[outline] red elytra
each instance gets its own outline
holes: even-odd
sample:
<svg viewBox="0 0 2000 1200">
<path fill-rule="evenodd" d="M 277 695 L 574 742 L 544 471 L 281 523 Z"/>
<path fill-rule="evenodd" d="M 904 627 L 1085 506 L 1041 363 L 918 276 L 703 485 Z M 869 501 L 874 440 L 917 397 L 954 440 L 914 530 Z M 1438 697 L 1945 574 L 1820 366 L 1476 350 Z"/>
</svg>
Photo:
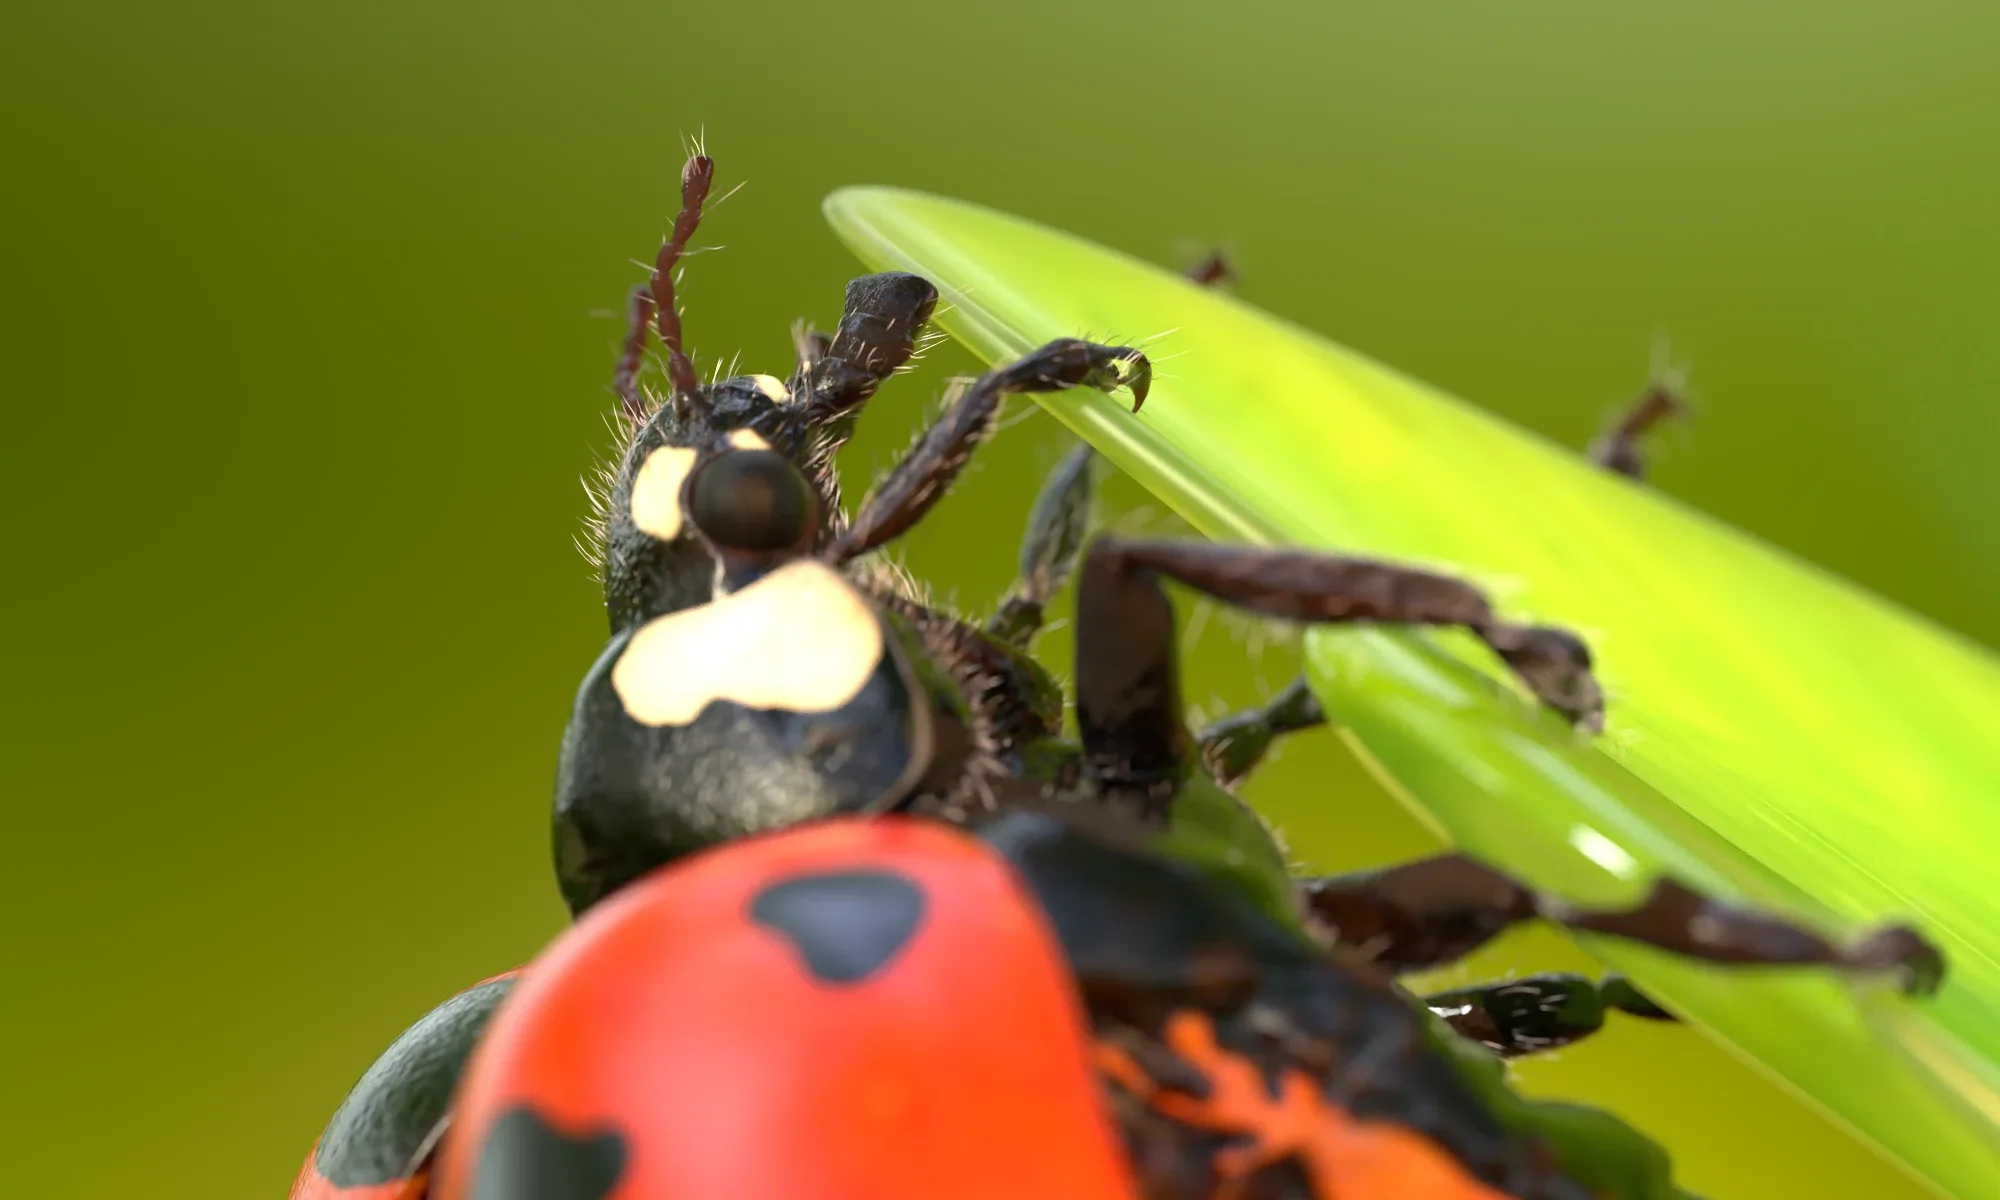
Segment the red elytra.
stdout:
<svg viewBox="0 0 2000 1200">
<path fill-rule="evenodd" d="M 289 1200 L 424 1200 L 427 1194 L 428 1172 L 420 1171 L 412 1177 L 380 1184 L 341 1188 L 320 1174 L 315 1165 L 317 1150 L 317 1145 L 308 1156 L 289 1193 Z"/>
<path fill-rule="evenodd" d="M 728 845 L 642 880 L 590 912 L 540 958 L 498 1012 L 469 1064 L 435 1176 L 438 1200 L 526 1200 L 537 1189 L 583 1200 L 934 1200 L 1134 1200 L 1136 1193 L 1093 1066 L 1091 1039 L 1053 932 L 1009 865 L 973 838 L 930 822 L 880 819 L 818 823 Z M 848 982 L 817 975 L 800 940 L 753 917 L 753 906 L 775 886 L 836 873 L 873 873 L 903 879 L 921 896 L 921 918 L 874 972 Z M 509 1121 L 534 1127 L 534 1146 L 493 1136 Z"/>
</svg>

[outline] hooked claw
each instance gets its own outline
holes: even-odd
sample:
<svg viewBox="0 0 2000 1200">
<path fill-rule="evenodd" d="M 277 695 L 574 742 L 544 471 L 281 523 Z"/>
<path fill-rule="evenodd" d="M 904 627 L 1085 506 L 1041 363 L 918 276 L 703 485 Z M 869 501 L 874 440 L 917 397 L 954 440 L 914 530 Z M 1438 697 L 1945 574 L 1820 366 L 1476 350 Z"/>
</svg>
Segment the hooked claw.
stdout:
<svg viewBox="0 0 2000 1200">
<path fill-rule="evenodd" d="M 1125 381 L 1133 396 L 1132 412 L 1136 414 L 1142 407 L 1150 388 L 1152 370 L 1149 360 L 1141 353 L 1135 351 L 1131 357 L 1120 361 L 1122 365 L 1127 371 Z"/>
<path fill-rule="evenodd" d="M 1943 955 L 1937 947 L 1908 926 L 1892 925 L 1875 932 L 1864 939 L 1853 951 L 1855 961 L 1863 967 L 1887 972 L 1894 978 L 1900 990 L 1913 996 L 1926 997 L 1936 994 L 1946 971 Z"/>
<path fill-rule="evenodd" d="M 1087 382 L 1092 386 L 1108 392 L 1122 386 L 1129 388 L 1133 396 L 1132 412 L 1137 413 L 1143 405 L 1150 388 L 1152 373 L 1150 362 L 1142 352 L 1135 350 L 1121 350 L 1105 364 L 1093 372 Z"/>
</svg>

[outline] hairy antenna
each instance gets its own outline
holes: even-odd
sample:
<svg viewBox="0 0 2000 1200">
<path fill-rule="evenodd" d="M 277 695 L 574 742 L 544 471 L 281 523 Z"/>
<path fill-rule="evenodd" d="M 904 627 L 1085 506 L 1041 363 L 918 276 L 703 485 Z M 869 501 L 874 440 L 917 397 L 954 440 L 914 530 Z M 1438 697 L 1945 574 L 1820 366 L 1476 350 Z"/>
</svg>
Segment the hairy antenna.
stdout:
<svg viewBox="0 0 2000 1200">
<path fill-rule="evenodd" d="M 693 364 L 685 353 L 680 317 L 675 298 L 675 270 L 701 220 L 703 206 L 713 182 L 713 160 L 703 153 L 689 158 L 682 173 L 682 203 L 670 237 L 658 251 L 649 281 L 634 286 L 627 304 L 628 330 L 614 382 L 626 418 L 636 426 L 644 422 L 648 408 L 637 382 L 644 355 L 648 326 L 654 327 L 665 350 L 674 403 L 683 416 L 706 403 Z"/>
</svg>

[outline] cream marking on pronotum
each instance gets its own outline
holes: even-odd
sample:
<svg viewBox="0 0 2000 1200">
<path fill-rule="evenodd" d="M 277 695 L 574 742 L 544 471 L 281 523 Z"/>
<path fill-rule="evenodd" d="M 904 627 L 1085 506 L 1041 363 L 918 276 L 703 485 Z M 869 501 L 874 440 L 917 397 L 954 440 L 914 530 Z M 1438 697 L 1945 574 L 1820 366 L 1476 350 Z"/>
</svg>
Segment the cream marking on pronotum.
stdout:
<svg viewBox="0 0 2000 1200">
<path fill-rule="evenodd" d="M 738 450 L 770 450 L 770 444 L 753 430 L 743 428 L 733 431 L 728 437 L 729 443 Z M 756 378 L 769 379 L 768 375 Z"/>
<path fill-rule="evenodd" d="M 756 374 L 749 377 L 763 395 L 775 404 L 786 404 L 792 399 L 790 392 L 784 383 L 775 377 L 767 374 Z"/>
<path fill-rule="evenodd" d="M 656 618 L 636 633 L 612 671 L 612 682 L 629 717 L 649 726 L 688 725 L 711 702 L 722 700 L 749 707 L 819 713 L 835 711 L 857 696 L 875 671 L 885 649 L 880 622 L 859 592 L 827 564 L 807 559 L 786 564 L 742 589 L 697 607 Z"/>
<path fill-rule="evenodd" d="M 683 484 L 696 463 L 697 451 L 687 447 L 661 447 L 648 455 L 634 479 L 630 504 L 633 523 L 639 530 L 662 541 L 670 541 L 678 536 L 682 528 L 681 495 Z"/>
</svg>

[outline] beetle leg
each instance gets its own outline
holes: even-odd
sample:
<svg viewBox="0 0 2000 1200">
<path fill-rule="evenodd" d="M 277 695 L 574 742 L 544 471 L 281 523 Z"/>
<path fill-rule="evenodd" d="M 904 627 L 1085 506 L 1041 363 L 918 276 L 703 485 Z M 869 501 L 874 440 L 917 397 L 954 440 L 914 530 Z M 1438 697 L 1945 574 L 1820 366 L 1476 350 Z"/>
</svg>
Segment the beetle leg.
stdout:
<svg viewBox="0 0 2000 1200">
<path fill-rule="evenodd" d="M 1265 710 L 1213 726 L 1197 744 L 1181 721 L 1172 609 L 1158 577 L 1165 575 L 1252 611 L 1289 619 L 1466 625 L 1490 644 L 1543 701 L 1590 729 L 1601 721 L 1601 697 L 1582 642 L 1561 629 L 1520 627 L 1498 621 L 1482 592 L 1459 580 L 1385 563 L 1288 550 L 1181 542 L 1130 542 L 1105 535 L 1088 548 L 1079 581 L 1076 673 L 1077 709 L 1087 768 L 1098 783 L 1114 791 L 1144 796 L 1149 807 L 1163 807 L 1177 785 L 1182 766 L 1197 752 L 1219 780 L 1240 779 L 1260 759 L 1276 734 L 1321 723 L 1325 716 L 1308 690 L 1296 684 Z"/>
<path fill-rule="evenodd" d="M 902 272 L 888 272 L 856 278 L 846 285 L 842 318 L 832 336 L 808 329 L 794 330 L 800 362 L 790 390 L 802 401 L 808 421 L 820 425 L 853 416 L 854 410 L 876 393 L 882 383 L 916 356 L 919 340 L 939 298 L 935 286 L 920 276 Z"/>
<path fill-rule="evenodd" d="M 1265 705 L 1226 716 L 1196 734 L 1201 759 L 1218 785 L 1234 789 L 1260 764 L 1277 737 L 1323 726 L 1327 720 L 1324 710 L 1302 675 Z"/>
<path fill-rule="evenodd" d="M 1663 362 L 1655 363 L 1654 379 L 1607 430 L 1591 443 L 1586 452 L 1591 461 L 1600 466 L 1635 479 L 1644 479 L 1645 463 L 1641 448 L 1642 441 L 1651 430 L 1670 417 L 1687 415 L 1688 409 L 1682 391 L 1685 382 Z"/>
<path fill-rule="evenodd" d="M 1151 571 L 1129 571 L 1102 549 L 1113 540 L 1100 536 L 1085 553 L 1078 580 L 1075 658 L 1075 706 L 1088 776 L 1106 790 L 1140 799 L 1149 817 L 1164 814 L 1194 748 L 1184 720 L 1179 686 L 1175 623 L 1171 603 L 1157 577 Z"/>
<path fill-rule="evenodd" d="M 1483 591 L 1459 579 L 1390 563 L 1297 550 L 1184 541 L 1128 541 L 1101 536 L 1087 552 L 1083 586 L 1120 589 L 1124 580 L 1163 575 L 1246 610 L 1281 619 L 1315 622 L 1376 622 L 1412 625 L 1465 627 L 1488 644 L 1540 700 L 1592 733 L 1601 727 L 1603 702 L 1586 645 L 1577 636 L 1559 628 L 1522 626 L 1499 620 Z M 1121 617 L 1113 610 L 1093 619 L 1080 614 L 1079 646 L 1095 638 L 1127 643 L 1131 635 L 1111 628 Z M 1079 688 L 1084 667 L 1079 658 Z"/>
<path fill-rule="evenodd" d="M 845 527 L 835 457 L 850 437 L 862 407 L 888 378 L 914 358 L 921 335 L 934 310 L 938 292 L 930 282 L 911 273 L 890 272 L 857 278 L 847 283 L 842 317 L 834 334 L 829 335 L 799 321 L 792 332 L 798 363 L 787 389 L 792 400 L 781 409 L 789 438 L 799 446 L 797 463 L 823 499 L 825 522 L 815 547 L 822 547 Z"/>
<path fill-rule="evenodd" d="M 1233 264 L 1225 254 L 1218 251 L 1211 253 L 1184 271 L 1184 275 L 1190 280 L 1203 286 L 1220 287 L 1234 283 L 1239 277 Z"/>
<path fill-rule="evenodd" d="M 1601 1031 L 1607 1012 L 1620 1011 L 1649 1020 L 1671 1022 L 1677 1019 L 1638 992 L 1623 976 L 1611 975 L 1599 983 L 1572 973 L 1547 973 L 1430 994 L 1421 1002 L 1459 1034 L 1490 1049 L 1503 1058 L 1515 1058 L 1571 1045 Z"/>
<path fill-rule="evenodd" d="M 713 180 L 713 161 L 705 155 L 695 155 L 688 160 L 682 172 L 682 204 L 671 235 L 659 249 L 648 281 L 635 286 L 629 296 L 627 334 L 614 379 L 624 418 L 635 427 L 644 423 L 650 410 L 636 382 L 643 360 L 649 327 L 656 330 L 666 353 L 673 405 L 684 419 L 707 404 L 692 363 L 684 351 L 681 321 L 675 297 L 675 271 L 700 220 Z"/>
<path fill-rule="evenodd" d="M 1881 927 L 1845 948 L 1790 921 L 1712 900 L 1671 879 L 1659 879 L 1645 899 L 1628 909 L 1586 909 L 1533 891 L 1498 870 L 1461 855 L 1446 855 L 1374 871 L 1300 881 L 1306 909 L 1337 942 L 1369 951 L 1380 965 L 1397 972 L 1429 968 L 1459 960 L 1511 926 L 1539 918 L 1572 930 L 1621 937 L 1693 959 L 1736 966 L 1820 965 L 1854 972 L 1892 974 L 1906 991 L 1925 995 L 1936 990 L 1944 970 L 1940 952 L 1913 930 L 1900 924 Z"/>
<path fill-rule="evenodd" d="M 1043 626 L 1046 606 L 1066 582 L 1073 569 L 1085 535 L 1091 511 L 1093 452 L 1088 444 L 1079 444 L 1064 456 L 1045 483 L 1033 507 L 1022 544 L 1017 578 L 1006 598 L 985 625 L 986 634 L 1016 647 L 1027 647 Z"/>
<path fill-rule="evenodd" d="M 1150 364 L 1139 351 L 1067 338 L 1051 342 L 1017 362 L 980 376 L 945 414 L 937 420 L 867 498 L 852 522 L 826 551 L 828 559 L 840 564 L 880 547 L 914 526 L 941 498 L 964 467 L 974 447 L 990 432 L 1004 397 L 1011 394 L 1056 392 L 1086 385 L 1107 391 L 1123 386 L 1132 389 L 1135 410 L 1142 404 L 1150 383 Z"/>
<path fill-rule="evenodd" d="M 1686 411 L 1678 397 L 1664 388 L 1656 385 L 1642 394 L 1607 431 L 1591 443 L 1587 451 L 1588 457 L 1598 465 L 1634 479 L 1644 479 L 1645 463 L 1640 445 L 1646 433 L 1668 417 Z"/>
</svg>

